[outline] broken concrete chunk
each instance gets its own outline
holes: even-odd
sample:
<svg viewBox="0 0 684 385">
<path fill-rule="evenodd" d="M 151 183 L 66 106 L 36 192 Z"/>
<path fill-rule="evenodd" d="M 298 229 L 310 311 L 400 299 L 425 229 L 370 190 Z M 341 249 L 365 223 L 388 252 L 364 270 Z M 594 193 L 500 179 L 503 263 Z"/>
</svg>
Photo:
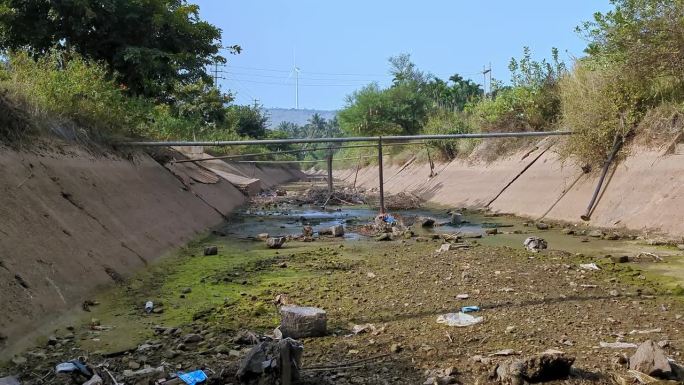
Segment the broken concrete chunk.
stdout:
<svg viewBox="0 0 684 385">
<path fill-rule="evenodd" d="M 325 311 L 319 308 L 311 307 L 289 306 L 285 306 L 280 309 L 281 317 L 281 330 L 284 337 L 298 338 L 307 337 L 317 337 L 325 335 L 327 330 L 327 316 Z"/>
<path fill-rule="evenodd" d="M 277 249 L 281 248 L 284 244 L 286 240 L 285 237 L 271 237 L 266 240 L 267 247 L 273 249 Z"/>
<path fill-rule="evenodd" d="M 667 378 L 671 375 L 672 371 L 670 364 L 663 350 L 656 343 L 651 340 L 647 340 L 638 347 L 634 355 L 631 356 L 629 362 L 629 368 L 646 374 L 652 376 L 662 378 Z"/>
<path fill-rule="evenodd" d="M 343 225 L 336 225 L 331 227 L 330 228 L 330 234 L 334 237 L 340 237 L 344 236 L 344 232 L 345 233 Z"/>
<path fill-rule="evenodd" d="M 218 253 L 218 247 L 213 245 L 211 246 L 209 246 L 205 247 L 204 251 L 204 255 L 206 256 L 217 255 Z"/>
</svg>

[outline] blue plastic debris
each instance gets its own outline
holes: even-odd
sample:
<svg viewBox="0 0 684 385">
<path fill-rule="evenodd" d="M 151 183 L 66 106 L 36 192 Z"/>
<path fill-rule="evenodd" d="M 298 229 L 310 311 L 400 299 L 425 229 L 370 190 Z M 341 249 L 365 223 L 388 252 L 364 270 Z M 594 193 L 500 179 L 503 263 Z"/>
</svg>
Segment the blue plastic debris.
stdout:
<svg viewBox="0 0 684 385">
<path fill-rule="evenodd" d="M 197 370 L 192 372 L 184 373 L 178 373 L 178 377 L 184 382 L 188 385 L 194 385 L 205 382 L 207 378 L 206 374 L 201 370 Z"/>
<path fill-rule="evenodd" d="M 481 310 L 479 306 L 465 306 L 461 308 L 461 312 L 466 313 L 473 312 L 477 312 Z"/>
<path fill-rule="evenodd" d="M 91 377 L 93 374 L 92 372 L 85 364 L 78 360 L 73 360 L 61 363 L 55 366 L 55 373 L 76 373 L 81 374 L 87 377 Z"/>
<path fill-rule="evenodd" d="M 385 222 L 391 224 L 396 223 L 396 221 L 395 217 L 390 214 L 385 214 L 383 219 L 384 221 Z"/>
</svg>

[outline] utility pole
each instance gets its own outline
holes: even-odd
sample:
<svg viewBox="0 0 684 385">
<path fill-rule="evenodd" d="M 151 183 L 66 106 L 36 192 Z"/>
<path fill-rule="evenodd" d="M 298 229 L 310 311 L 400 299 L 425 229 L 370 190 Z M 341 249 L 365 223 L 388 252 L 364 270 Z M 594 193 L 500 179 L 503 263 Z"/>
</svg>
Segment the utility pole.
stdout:
<svg viewBox="0 0 684 385">
<path fill-rule="evenodd" d="M 218 62 L 215 62 L 214 65 L 214 85 L 217 89 L 219 88 L 218 81 Z"/>
<path fill-rule="evenodd" d="M 483 78 L 483 96 L 486 100 L 487 96 L 487 74 L 490 74 L 490 92 L 491 90 L 491 63 L 489 69 L 488 69 L 483 64 L 483 72 L 482 70 Z"/>
<path fill-rule="evenodd" d="M 258 105 L 259 99 L 255 98 L 253 99 L 254 107 L 255 109 Z"/>
</svg>

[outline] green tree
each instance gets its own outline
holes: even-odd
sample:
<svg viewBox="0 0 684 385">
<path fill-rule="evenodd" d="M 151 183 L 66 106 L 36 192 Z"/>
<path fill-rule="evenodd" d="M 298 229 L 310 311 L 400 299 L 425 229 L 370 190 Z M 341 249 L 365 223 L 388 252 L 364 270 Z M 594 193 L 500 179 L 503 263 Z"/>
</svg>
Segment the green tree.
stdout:
<svg viewBox="0 0 684 385">
<path fill-rule="evenodd" d="M 263 109 L 259 106 L 243 106 L 233 105 L 227 108 L 228 114 L 228 118 L 238 135 L 259 139 L 266 137 L 268 117 L 264 114 Z"/>
<path fill-rule="evenodd" d="M 203 80 L 208 83 L 212 81 L 204 69 L 209 63 L 225 62 L 225 58 L 219 54 L 221 30 L 199 18 L 199 7 L 184 0 L 75 0 L 69 1 L 47 0 L 0 0 L 0 46 L 4 49 L 26 49 L 35 56 L 40 56 L 55 48 L 74 51 L 87 58 L 106 62 L 117 75 L 117 80 L 133 94 L 166 98 L 178 83 L 188 84 Z M 231 51 L 240 52 L 240 46 L 232 46 Z"/>
</svg>

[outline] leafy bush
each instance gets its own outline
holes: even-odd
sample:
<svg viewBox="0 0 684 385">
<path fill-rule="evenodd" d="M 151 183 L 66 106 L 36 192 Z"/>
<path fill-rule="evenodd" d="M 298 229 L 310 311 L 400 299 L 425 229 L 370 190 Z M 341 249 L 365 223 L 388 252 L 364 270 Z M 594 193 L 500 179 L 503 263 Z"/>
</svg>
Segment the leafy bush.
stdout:
<svg viewBox="0 0 684 385">
<path fill-rule="evenodd" d="M 459 134 L 470 133 L 471 129 L 462 113 L 442 110 L 438 110 L 429 116 L 426 124 L 423 130 L 424 134 Z M 459 140 L 431 140 L 427 141 L 429 146 L 438 150 L 442 158 L 447 159 L 452 159 L 461 153 L 468 153 L 472 148 L 472 140 L 465 139 Z"/>
</svg>

